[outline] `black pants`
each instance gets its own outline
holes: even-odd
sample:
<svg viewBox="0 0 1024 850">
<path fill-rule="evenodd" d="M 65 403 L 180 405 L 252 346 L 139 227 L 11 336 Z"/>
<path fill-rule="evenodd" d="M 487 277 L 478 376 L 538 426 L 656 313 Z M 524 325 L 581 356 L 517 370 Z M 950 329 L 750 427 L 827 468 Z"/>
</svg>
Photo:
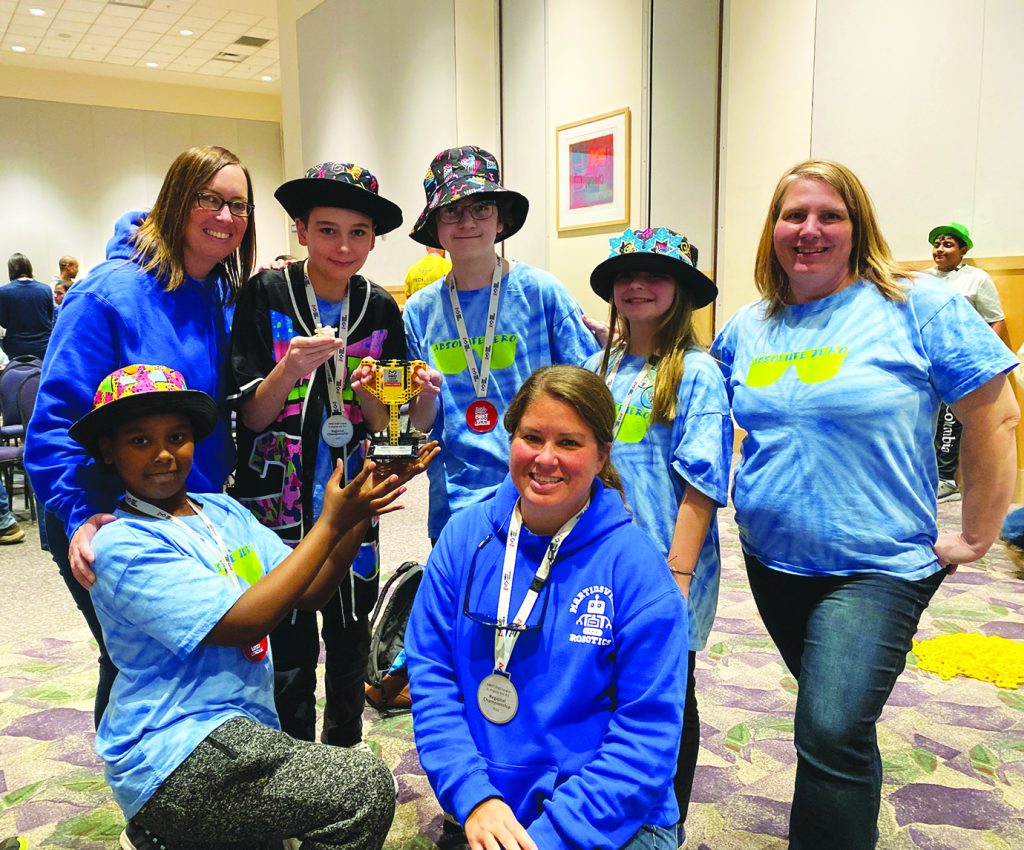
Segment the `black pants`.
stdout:
<svg viewBox="0 0 1024 850">
<path fill-rule="evenodd" d="M 695 674 L 694 670 L 696 653 L 692 651 L 688 653 L 688 673 L 681 741 L 677 762 L 677 769 L 674 781 L 674 790 L 680 813 L 680 822 L 685 822 L 687 815 L 694 779 L 700 744 L 700 720 L 695 691 Z"/>
<path fill-rule="evenodd" d="M 958 471 L 962 425 L 955 417 L 951 409 L 946 404 L 941 404 L 939 411 L 934 442 L 938 467 L 938 476 L 940 480 L 954 480 Z"/>
<path fill-rule="evenodd" d="M 377 599 L 379 576 L 366 582 L 360 578 L 346 579 L 321 612 L 323 637 L 326 652 L 325 669 L 326 701 L 322 742 L 339 746 L 352 746 L 362 741 L 362 715 L 365 701 L 364 681 L 369 652 L 369 616 Z M 316 671 L 320 650 L 320 636 L 316 611 L 293 611 L 270 635 L 275 671 L 275 702 L 283 731 L 300 740 L 313 741 L 315 737 L 316 707 Z"/>
</svg>

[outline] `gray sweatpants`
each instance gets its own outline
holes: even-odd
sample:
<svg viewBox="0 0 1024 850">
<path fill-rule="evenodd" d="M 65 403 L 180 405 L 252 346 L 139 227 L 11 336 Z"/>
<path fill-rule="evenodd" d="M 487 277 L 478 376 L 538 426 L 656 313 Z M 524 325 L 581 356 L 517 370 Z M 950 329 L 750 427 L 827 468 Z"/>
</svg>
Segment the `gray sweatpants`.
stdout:
<svg viewBox="0 0 1024 850">
<path fill-rule="evenodd" d="M 278 846 L 284 838 L 300 838 L 304 850 L 380 850 L 394 816 L 395 788 L 390 771 L 376 757 L 364 752 L 301 741 L 249 719 L 236 716 L 210 734 L 168 778 L 132 820 L 161 838 L 171 847 L 192 850 Z"/>
</svg>

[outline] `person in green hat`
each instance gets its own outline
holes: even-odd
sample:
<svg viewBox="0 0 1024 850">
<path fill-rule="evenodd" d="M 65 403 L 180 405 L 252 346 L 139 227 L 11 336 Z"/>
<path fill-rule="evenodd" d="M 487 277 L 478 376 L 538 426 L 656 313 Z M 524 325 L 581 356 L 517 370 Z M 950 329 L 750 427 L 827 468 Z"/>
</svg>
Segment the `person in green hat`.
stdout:
<svg viewBox="0 0 1024 850">
<path fill-rule="evenodd" d="M 943 280 L 966 299 L 1001 338 L 1005 339 L 1005 316 L 994 282 L 986 272 L 976 266 L 964 264 L 964 256 L 974 246 L 967 227 L 957 222 L 952 222 L 934 227 L 928 234 L 935 266 L 928 272 Z M 939 502 L 960 500 L 961 495 L 956 479 L 959 462 L 961 424 L 947 405 L 941 404 L 936 428 L 935 447 L 939 470 L 937 497 Z"/>
</svg>

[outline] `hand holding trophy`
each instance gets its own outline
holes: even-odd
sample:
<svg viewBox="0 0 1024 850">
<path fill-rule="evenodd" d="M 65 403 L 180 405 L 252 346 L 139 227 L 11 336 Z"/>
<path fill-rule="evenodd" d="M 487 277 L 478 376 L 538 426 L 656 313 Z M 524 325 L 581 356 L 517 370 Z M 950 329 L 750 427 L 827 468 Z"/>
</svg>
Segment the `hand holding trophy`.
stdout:
<svg viewBox="0 0 1024 850">
<path fill-rule="evenodd" d="M 397 460 L 410 460 L 417 457 L 420 446 L 419 437 L 411 433 L 402 433 L 399 420 L 400 408 L 421 392 L 422 386 L 412 379 L 416 370 L 427 367 L 425 362 L 417 360 L 410 361 L 397 359 L 378 361 L 368 357 L 360 361 L 360 367 L 367 367 L 373 370 L 373 381 L 365 383 L 362 387 L 384 405 L 388 412 L 389 421 L 384 435 L 376 434 L 371 439 L 371 446 L 367 456 L 379 464 Z"/>
</svg>

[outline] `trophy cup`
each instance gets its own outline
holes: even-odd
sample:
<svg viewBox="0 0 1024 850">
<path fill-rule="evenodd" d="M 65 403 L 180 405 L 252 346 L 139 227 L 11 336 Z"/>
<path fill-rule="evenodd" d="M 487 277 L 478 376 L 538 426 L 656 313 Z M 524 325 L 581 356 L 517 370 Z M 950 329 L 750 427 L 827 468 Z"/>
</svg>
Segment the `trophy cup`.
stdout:
<svg viewBox="0 0 1024 850">
<path fill-rule="evenodd" d="M 374 369 L 374 384 L 365 388 L 388 408 L 389 422 L 385 436 L 375 435 L 372 439 L 368 457 L 381 463 L 398 460 L 411 460 L 417 456 L 419 448 L 419 438 L 410 434 L 401 434 L 399 419 L 400 407 L 419 394 L 421 388 L 412 382 L 413 369 L 426 366 L 426 362 L 417 360 L 410 361 L 396 359 L 380 361 L 367 357 L 359 365 L 368 365 Z"/>
</svg>

